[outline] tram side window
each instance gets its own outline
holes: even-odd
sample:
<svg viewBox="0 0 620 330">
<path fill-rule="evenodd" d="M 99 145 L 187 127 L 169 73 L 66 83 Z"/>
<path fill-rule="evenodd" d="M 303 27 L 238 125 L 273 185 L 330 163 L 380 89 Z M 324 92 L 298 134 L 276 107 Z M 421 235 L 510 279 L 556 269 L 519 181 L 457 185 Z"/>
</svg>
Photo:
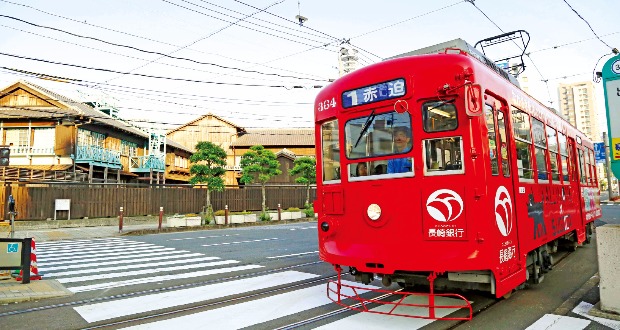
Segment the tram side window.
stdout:
<svg viewBox="0 0 620 330">
<path fill-rule="evenodd" d="M 540 121 L 532 117 L 532 129 L 534 141 L 535 150 L 535 154 L 538 176 L 538 180 L 547 180 L 549 179 L 546 154 L 547 144 L 546 138 L 545 125 Z"/>
<path fill-rule="evenodd" d="M 516 145 L 518 175 L 520 179 L 532 180 L 534 178 L 533 163 L 531 151 L 532 140 L 531 139 L 530 116 L 526 113 L 512 106 L 512 122 Z"/>
<path fill-rule="evenodd" d="M 462 173 L 462 140 L 461 137 L 450 137 L 448 138 L 429 139 L 424 141 L 424 150 L 426 157 L 426 164 L 427 174 L 434 172 L 441 172 L 455 170 L 461 170 L 459 173 Z"/>
<path fill-rule="evenodd" d="M 585 165 L 584 152 L 582 149 L 578 149 L 579 164 L 579 168 L 580 180 L 581 184 L 586 184 L 587 180 L 587 172 L 585 169 Z"/>
<path fill-rule="evenodd" d="M 546 126 L 546 131 L 548 143 L 548 147 L 550 159 L 551 177 L 553 181 L 558 182 L 560 181 L 559 165 L 557 132 L 553 127 Z"/>
<path fill-rule="evenodd" d="M 340 150 L 339 143 L 339 136 L 338 121 L 334 120 L 323 124 L 321 128 L 322 142 L 323 182 L 336 181 L 340 181 L 340 158 L 339 154 Z"/>
<path fill-rule="evenodd" d="M 436 132 L 452 130 L 456 129 L 458 125 L 456 111 L 456 107 L 449 101 L 436 101 L 432 102 L 423 103 L 423 108 L 422 110 L 424 130 L 427 132 Z"/>
<path fill-rule="evenodd" d="M 485 104 L 485 116 L 487 128 L 488 141 L 489 145 L 489 157 L 491 165 L 491 175 L 499 175 L 498 161 L 496 136 L 494 120 L 494 112 L 492 106 Z"/>
<path fill-rule="evenodd" d="M 558 133 L 559 150 L 561 167 L 561 177 L 564 183 L 568 183 L 569 178 L 568 171 L 568 160 L 567 141 L 566 137 L 567 136 L 562 133 Z"/>
<path fill-rule="evenodd" d="M 507 135 L 504 114 L 502 111 L 499 111 L 497 115 L 498 130 L 499 136 L 499 157 L 501 157 L 502 170 L 504 177 L 510 177 L 509 155 L 509 151 L 507 139 Z"/>
<path fill-rule="evenodd" d="M 588 159 L 588 167 L 590 172 L 589 175 L 589 183 L 592 187 L 596 185 L 596 171 L 593 150 L 592 150 L 588 148 L 587 151 L 589 156 Z"/>
</svg>

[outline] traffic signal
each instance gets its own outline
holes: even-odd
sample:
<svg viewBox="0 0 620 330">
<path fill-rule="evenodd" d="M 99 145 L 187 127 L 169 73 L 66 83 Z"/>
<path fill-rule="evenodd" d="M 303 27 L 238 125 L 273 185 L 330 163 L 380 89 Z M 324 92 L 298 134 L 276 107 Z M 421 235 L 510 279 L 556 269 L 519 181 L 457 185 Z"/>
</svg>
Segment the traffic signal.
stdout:
<svg viewBox="0 0 620 330">
<path fill-rule="evenodd" d="M 0 166 L 7 166 L 9 165 L 10 153 L 10 147 L 8 146 L 0 146 Z"/>
</svg>

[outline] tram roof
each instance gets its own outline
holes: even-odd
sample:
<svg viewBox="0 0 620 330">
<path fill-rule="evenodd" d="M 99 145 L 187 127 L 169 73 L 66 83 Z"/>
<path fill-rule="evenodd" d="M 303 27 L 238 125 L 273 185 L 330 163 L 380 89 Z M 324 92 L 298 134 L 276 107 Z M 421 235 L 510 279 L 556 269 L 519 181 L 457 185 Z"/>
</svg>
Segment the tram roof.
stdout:
<svg viewBox="0 0 620 330">
<path fill-rule="evenodd" d="M 459 49 L 469 54 L 493 70 L 516 86 L 520 88 L 520 84 L 514 76 L 508 73 L 498 66 L 490 59 L 474 47 L 472 46 L 462 39 L 458 38 L 453 40 L 448 41 L 415 50 L 383 59 L 386 60 L 409 56 L 445 53 L 446 49 L 453 48 Z"/>
</svg>

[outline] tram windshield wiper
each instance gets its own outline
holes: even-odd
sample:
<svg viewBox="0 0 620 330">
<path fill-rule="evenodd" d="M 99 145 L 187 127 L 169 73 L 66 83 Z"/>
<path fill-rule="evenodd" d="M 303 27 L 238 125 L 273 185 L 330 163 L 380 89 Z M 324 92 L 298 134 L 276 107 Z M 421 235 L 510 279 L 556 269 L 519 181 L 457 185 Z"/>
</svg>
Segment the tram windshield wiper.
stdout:
<svg viewBox="0 0 620 330">
<path fill-rule="evenodd" d="M 370 126 L 376 115 L 375 114 L 375 110 L 373 109 L 370 114 L 367 118 L 363 126 L 354 146 L 354 149 L 358 145 L 362 137 L 366 132 Z"/>
<path fill-rule="evenodd" d="M 456 98 L 451 99 L 447 100 L 446 100 L 439 103 L 429 108 L 428 111 L 435 110 L 435 109 L 438 110 L 440 109 L 438 108 L 446 104 L 455 102 Z"/>
</svg>

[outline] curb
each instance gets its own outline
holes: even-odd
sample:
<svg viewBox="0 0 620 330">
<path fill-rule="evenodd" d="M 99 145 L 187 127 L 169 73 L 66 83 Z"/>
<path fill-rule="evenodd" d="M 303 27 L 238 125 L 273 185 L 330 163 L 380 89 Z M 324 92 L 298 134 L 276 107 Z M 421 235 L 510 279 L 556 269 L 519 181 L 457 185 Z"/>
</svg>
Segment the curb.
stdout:
<svg viewBox="0 0 620 330">
<path fill-rule="evenodd" d="M 572 311 L 574 307 L 578 305 L 584 295 L 590 290 L 599 284 L 600 280 L 599 274 L 597 272 L 577 290 L 553 312 L 553 314 L 566 316 L 570 312 Z"/>
<path fill-rule="evenodd" d="M 272 221 L 260 221 L 249 223 L 235 223 L 227 225 L 205 225 L 190 227 L 164 227 L 160 230 L 156 229 L 143 229 L 130 231 L 121 233 L 121 236 L 136 236 L 152 234 L 167 233 L 182 232 L 191 231 L 214 230 L 243 227 L 265 226 L 272 225 L 303 222 L 316 223 L 317 218 L 301 218 L 299 219 Z"/>
</svg>

